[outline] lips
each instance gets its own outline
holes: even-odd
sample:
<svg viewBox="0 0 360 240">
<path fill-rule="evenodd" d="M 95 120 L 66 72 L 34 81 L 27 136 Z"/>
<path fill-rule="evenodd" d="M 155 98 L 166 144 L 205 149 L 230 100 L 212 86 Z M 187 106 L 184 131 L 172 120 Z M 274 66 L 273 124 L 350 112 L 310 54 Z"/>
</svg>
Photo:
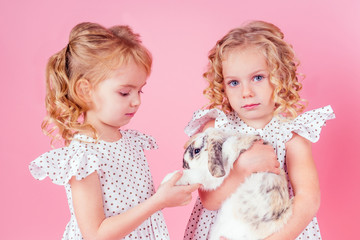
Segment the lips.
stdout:
<svg viewBox="0 0 360 240">
<path fill-rule="evenodd" d="M 135 112 L 131 113 L 127 113 L 124 115 L 132 117 L 135 115 Z"/>
<path fill-rule="evenodd" d="M 255 108 L 261 104 L 259 103 L 255 103 L 257 104 L 250 104 L 244 105 L 240 108 L 243 108 L 247 110 L 251 110 Z"/>
</svg>

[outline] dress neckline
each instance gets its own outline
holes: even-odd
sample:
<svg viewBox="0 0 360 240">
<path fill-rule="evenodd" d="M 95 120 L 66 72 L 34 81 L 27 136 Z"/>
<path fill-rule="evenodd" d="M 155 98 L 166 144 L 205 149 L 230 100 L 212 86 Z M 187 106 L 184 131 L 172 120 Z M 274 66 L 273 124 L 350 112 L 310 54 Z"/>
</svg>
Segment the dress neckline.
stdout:
<svg viewBox="0 0 360 240">
<path fill-rule="evenodd" d="M 241 119 L 235 111 L 233 111 L 230 113 L 234 116 L 234 120 L 236 120 L 240 122 L 240 125 L 244 126 L 248 129 L 252 130 L 253 131 L 264 131 L 271 127 L 270 126 L 274 125 L 275 127 L 274 123 L 277 121 L 277 117 L 274 116 L 263 128 L 255 128 L 250 126 L 245 122 Z"/>
<path fill-rule="evenodd" d="M 116 144 L 123 141 L 123 140 L 127 138 L 126 131 L 119 129 L 119 131 L 121 134 L 121 138 L 117 140 L 112 142 L 99 139 L 100 140 L 97 140 L 87 135 L 78 133 L 74 135 L 73 140 L 77 140 L 81 142 L 90 143 L 94 143 L 111 144 Z"/>
</svg>

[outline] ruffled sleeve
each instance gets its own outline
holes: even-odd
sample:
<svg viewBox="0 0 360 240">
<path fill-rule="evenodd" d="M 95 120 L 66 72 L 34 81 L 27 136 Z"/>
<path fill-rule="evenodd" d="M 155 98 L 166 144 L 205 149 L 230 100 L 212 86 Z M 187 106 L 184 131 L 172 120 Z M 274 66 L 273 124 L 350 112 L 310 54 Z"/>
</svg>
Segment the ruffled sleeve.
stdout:
<svg viewBox="0 0 360 240">
<path fill-rule="evenodd" d="M 86 177 L 90 174 L 99 169 L 101 164 L 96 152 L 89 149 L 83 149 L 66 147 L 64 148 L 56 149 L 45 153 L 30 163 L 29 169 L 34 178 L 41 180 L 47 177 L 51 179 L 53 183 L 60 185 L 64 185 L 68 183 L 72 176 L 76 176 L 76 180 L 80 180 Z"/>
<path fill-rule="evenodd" d="M 335 115 L 330 105 L 325 107 L 316 109 L 304 113 L 300 115 L 292 121 L 284 124 L 286 126 L 281 129 L 286 129 L 288 133 L 287 138 L 289 139 L 285 139 L 285 143 L 292 138 L 292 132 L 294 132 L 314 143 L 318 141 L 320 137 L 320 133 L 323 126 L 325 126 L 327 120 L 335 119 Z"/>
<path fill-rule="evenodd" d="M 136 130 L 129 129 L 121 132 L 127 138 L 133 141 L 134 141 L 135 144 L 140 146 L 142 149 L 146 150 L 157 149 L 158 147 L 155 138 L 149 135 L 144 134 Z"/>
<path fill-rule="evenodd" d="M 203 110 L 199 110 L 195 112 L 194 113 L 192 118 L 185 128 L 185 133 L 189 136 L 191 136 L 197 133 L 201 128 L 201 127 L 209 121 L 213 119 L 215 119 L 216 120 L 215 127 L 218 127 L 217 124 L 223 124 L 227 122 L 227 118 L 226 114 L 222 111 L 214 108 L 215 109 Z"/>
</svg>

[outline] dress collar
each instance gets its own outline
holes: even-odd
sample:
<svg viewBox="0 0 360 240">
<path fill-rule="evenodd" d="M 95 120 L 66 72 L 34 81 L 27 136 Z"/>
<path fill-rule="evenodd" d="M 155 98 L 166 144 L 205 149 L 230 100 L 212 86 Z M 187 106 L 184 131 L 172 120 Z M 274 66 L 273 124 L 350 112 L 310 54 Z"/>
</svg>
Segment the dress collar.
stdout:
<svg viewBox="0 0 360 240">
<path fill-rule="evenodd" d="M 272 126 L 275 127 L 279 125 L 280 119 L 276 117 L 274 117 L 263 127 L 265 128 L 255 128 L 250 126 L 241 119 L 235 111 L 234 111 L 229 114 L 234 122 L 238 122 L 240 126 L 244 127 L 245 128 L 250 132 L 261 132 L 269 130 Z"/>
</svg>

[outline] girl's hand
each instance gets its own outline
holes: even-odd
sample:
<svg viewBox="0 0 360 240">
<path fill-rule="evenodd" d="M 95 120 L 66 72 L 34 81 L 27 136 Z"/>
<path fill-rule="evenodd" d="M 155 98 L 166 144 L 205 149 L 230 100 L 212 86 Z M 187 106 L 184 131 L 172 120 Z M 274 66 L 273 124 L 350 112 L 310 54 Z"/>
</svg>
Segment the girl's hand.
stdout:
<svg viewBox="0 0 360 240">
<path fill-rule="evenodd" d="M 225 199 L 230 196 L 243 181 L 251 174 L 257 172 L 265 172 L 263 171 L 272 172 L 278 174 L 280 173 L 279 164 L 277 157 L 274 150 L 272 146 L 268 145 L 264 145 L 262 140 L 261 140 L 254 143 L 252 147 L 240 155 L 238 159 L 234 164 L 234 168 L 230 172 L 228 176 L 220 187 L 213 191 L 199 191 L 199 195 L 202 202 L 203 206 L 209 210 L 218 210 Z"/>
<path fill-rule="evenodd" d="M 189 204 L 192 198 L 192 192 L 198 189 L 201 185 L 202 184 L 195 184 L 184 186 L 177 186 L 175 185 L 177 181 L 181 178 L 182 174 L 182 172 L 177 172 L 171 179 L 164 183 L 160 185 L 157 191 L 153 197 L 154 197 L 159 200 L 160 207 L 161 209 L 167 207 L 183 206 Z"/>
<path fill-rule="evenodd" d="M 261 140 L 254 143 L 252 147 L 239 156 L 238 160 L 235 162 L 235 166 L 234 168 L 235 172 L 239 173 L 246 176 L 250 175 L 251 173 L 260 172 L 271 172 L 277 174 L 281 173 L 279 168 L 280 164 L 277 160 L 277 157 L 273 148 L 271 145 L 265 145 L 262 140 Z"/>
</svg>

